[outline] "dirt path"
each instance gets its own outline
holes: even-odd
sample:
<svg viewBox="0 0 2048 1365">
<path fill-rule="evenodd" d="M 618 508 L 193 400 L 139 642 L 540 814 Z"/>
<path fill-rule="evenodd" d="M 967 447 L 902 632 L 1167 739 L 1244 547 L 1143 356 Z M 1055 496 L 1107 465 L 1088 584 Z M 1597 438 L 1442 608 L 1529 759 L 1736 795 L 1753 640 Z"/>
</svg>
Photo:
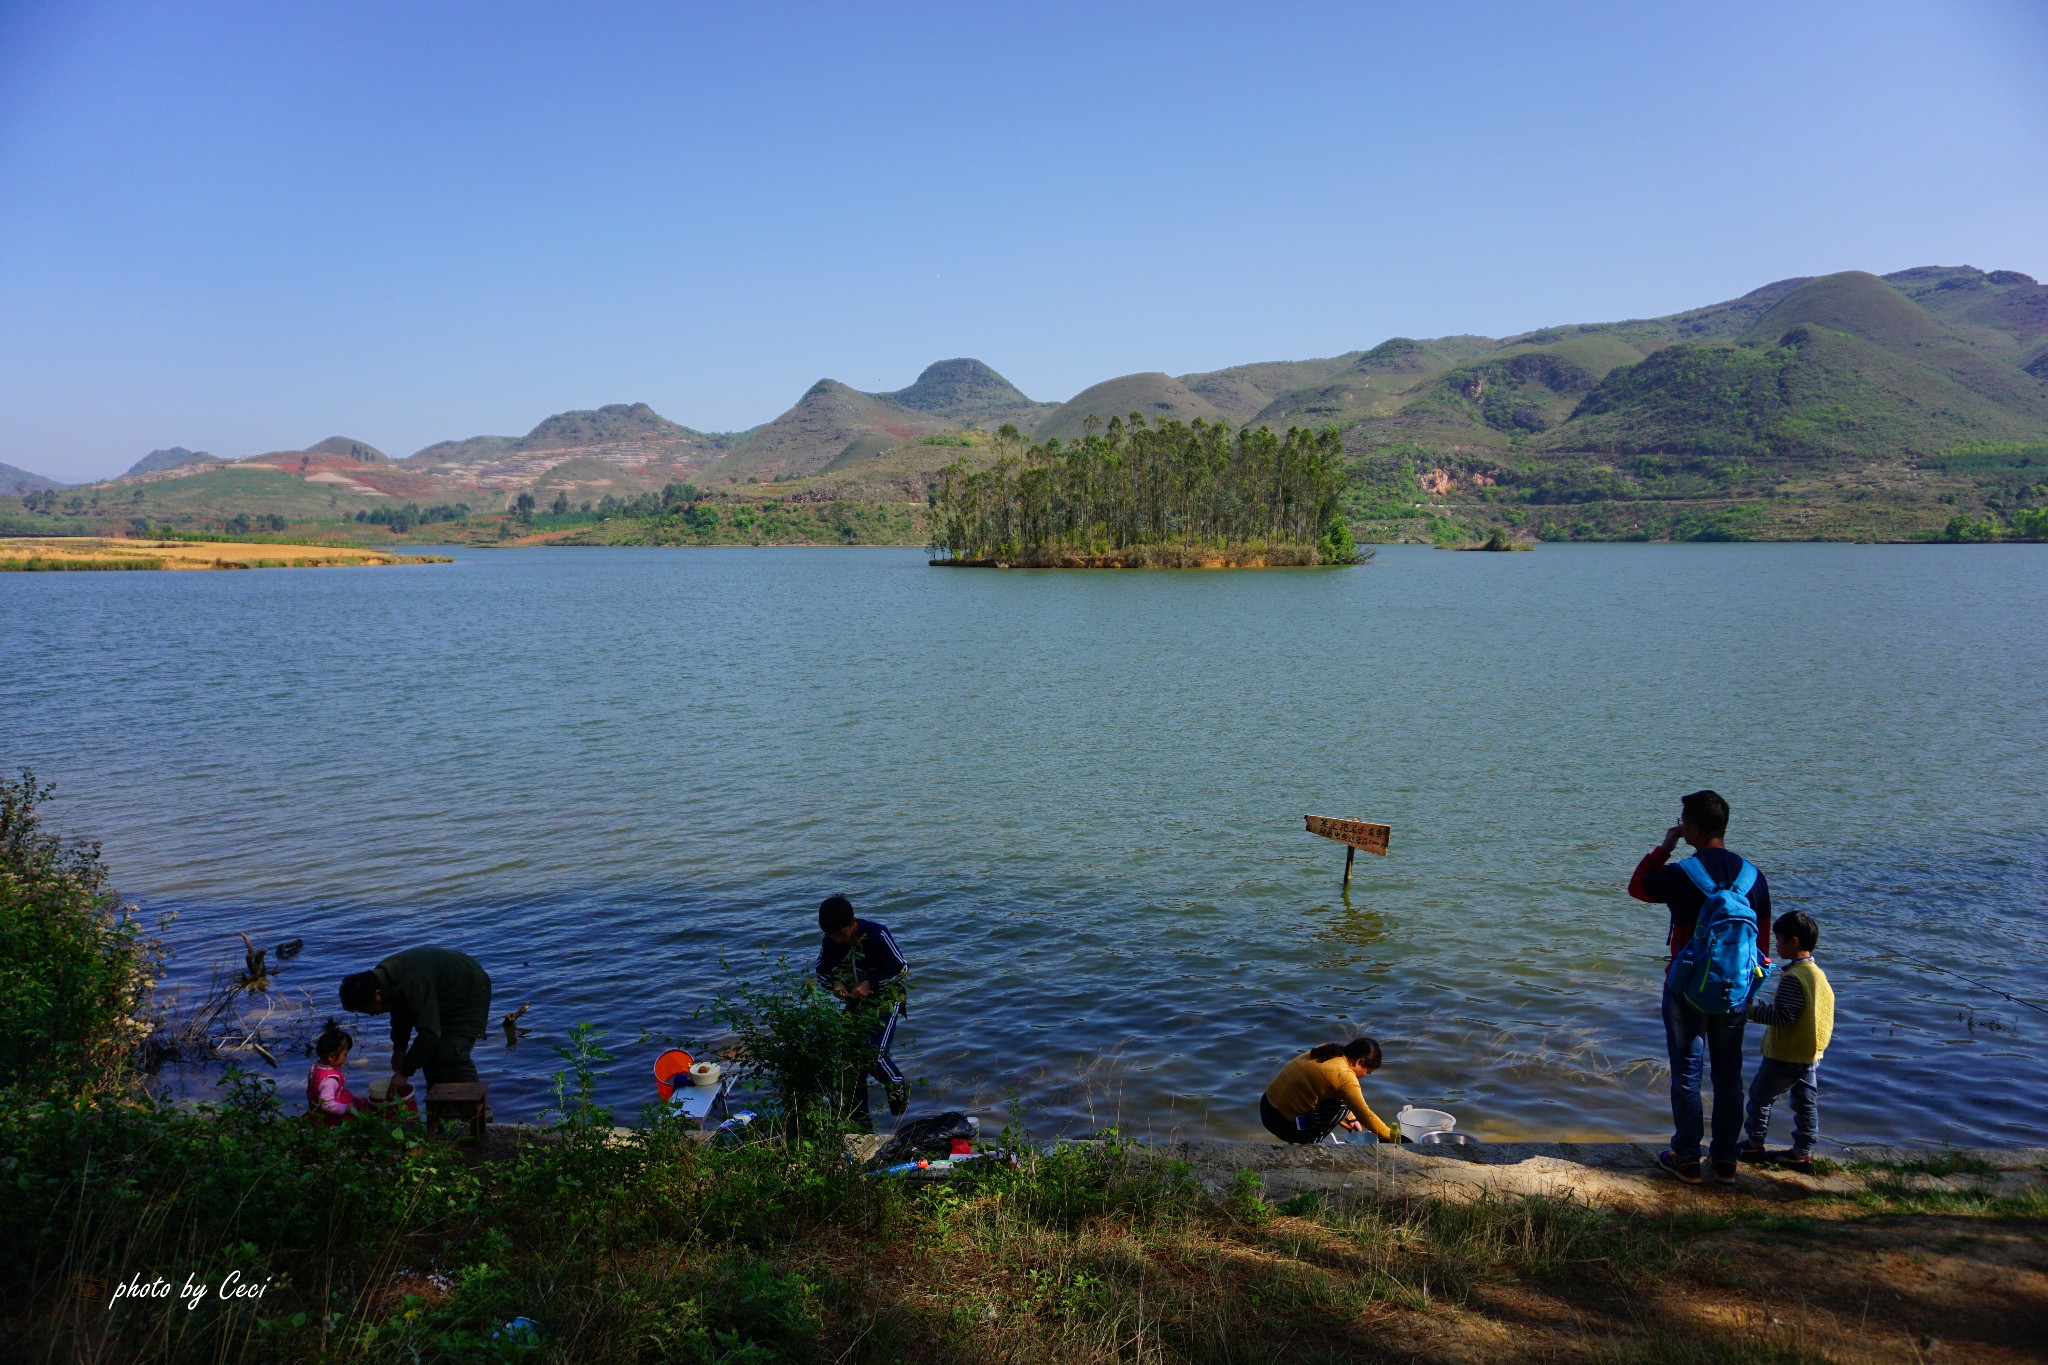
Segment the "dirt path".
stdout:
<svg viewBox="0 0 2048 1365">
<path fill-rule="evenodd" d="M 1967 1195 L 2010 1198 L 2048 1189 L 2048 1149 L 1947 1149 L 1937 1154 L 1876 1147 L 1858 1149 L 1854 1160 L 1829 1163 L 1830 1172 L 1809 1177 L 1745 1164 L 1734 1187 L 1683 1185 L 1656 1166 L 1657 1146 L 1635 1143 L 1533 1143 L 1488 1145 L 1464 1157 L 1433 1155 L 1421 1147 L 1367 1144 L 1291 1147 L 1273 1143 L 1200 1142 L 1162 1145 L 1160 1153 L 1189 1163 L 1211 1189 L 1225 1189 L 1242 1169 L 1258 1173 L 1269 1199 L 1278 1201 L 1303 1192 L 1338 1194 L 1348 1190 L 1360 1197 L 1467 1200 L 1487 1195 L 1569 1197 L 1596 1206 L 1643 1212 L 1666 1212 L 1853 1199 L 1878 1184 L 1887 1192 L 1933 1197 Z"/>
</svg>

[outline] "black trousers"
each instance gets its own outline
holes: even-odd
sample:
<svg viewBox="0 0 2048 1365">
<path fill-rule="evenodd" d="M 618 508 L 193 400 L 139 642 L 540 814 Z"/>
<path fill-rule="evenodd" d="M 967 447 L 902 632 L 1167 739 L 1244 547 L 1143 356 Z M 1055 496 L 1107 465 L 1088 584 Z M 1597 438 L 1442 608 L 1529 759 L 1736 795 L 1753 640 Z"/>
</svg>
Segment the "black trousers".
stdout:
<svg viewBox="0 0 2048 1365">
<path fill-rule="evenodd" d="M 1284 1143 L 1308 1145 L 1319 1142 L 1333 1130 L 1347 1110 L 1342 1099 L 1331 1098 L 1296 1119 L 1285 1118 L 1262 1093 L 1260 1104 L 1261 1120 L 1266 1129 Z"/>
<path fill-rule="evenodd" d="M 853 1123 L 863 1131 L 873 1131 L 869 1103 L 868 1082 L 871 1077 L 886 1088 L 904 1084 L 905 1076 L 890 1054 L 901 1013 L 892 1008 L 884 1021 L 869 1028 L 866 1040 L 868 1062 L 862 1073 L 853 1081 L 846 1109 Z"/>
</svg>

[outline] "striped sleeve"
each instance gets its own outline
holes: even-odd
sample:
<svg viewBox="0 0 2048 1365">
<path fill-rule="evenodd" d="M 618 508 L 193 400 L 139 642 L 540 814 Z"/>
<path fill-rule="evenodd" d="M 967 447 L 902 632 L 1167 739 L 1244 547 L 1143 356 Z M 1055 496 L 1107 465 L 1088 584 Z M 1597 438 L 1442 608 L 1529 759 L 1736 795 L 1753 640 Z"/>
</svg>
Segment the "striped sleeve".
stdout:
<svg viewBox="0 0 2048 1365">
<path fill-rule="evenodd" d="M 1748 1010 L 1750 1020 L 1772 1026 L 1787 1026 L 1798 1021 L 1806 1009 L 1805 991 L 1797 978 L 1788 974 L 1780 977 L 1774 997 L 1767 1003 L 1759 993 L 1752 997 Z"/>
</svg>

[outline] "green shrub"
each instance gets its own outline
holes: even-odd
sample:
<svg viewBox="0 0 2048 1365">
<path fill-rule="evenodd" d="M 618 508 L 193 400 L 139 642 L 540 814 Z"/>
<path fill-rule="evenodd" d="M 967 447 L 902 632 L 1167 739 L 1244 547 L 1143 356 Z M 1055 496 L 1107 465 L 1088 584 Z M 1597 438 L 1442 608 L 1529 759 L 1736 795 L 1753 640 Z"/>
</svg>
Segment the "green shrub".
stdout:
<svg viewBox="0 0 2048 1365">
<path fill-rule="evenodd" d="M 2048 540 L 2048 508 L 2031 508 L 2016 512 L 2011 520 L 2010 538 L 2026 540 Z"/>
<path fill-rule="evenodd" d="M 1359 558 L 1355 539 L 1349 520 L 1340 510 L 1331 514 L 1323 534 L 1317 544 L 1318 559 L 1325 565 L 1349 565 L 1357 562 Z"/>
<path fill-rule="evenodd" d="M 733 1066 L 738 1077 L 763 1085 L 772 1093 L 781 1121 L 792 1135 L 829 1139 L 847 1130 L 858 1107 L 856 1099 L 874 1055 L 867 1036 L 893 1002 L 879 997 L 869 1010 L 851 1013 L 808 972 L 778 961 L 761 984 L 736 981 L 713 1005 L 712 1016 L 734 1034 Z"/>
<path fill-rule="evenodd" d="M 138 1047 L 151 1031 L 151 994 L 160 969 L 161 948 L 110 889 L 97 844 L 65 841 L 44 829 L 39 808 L 53 792 L 24 770 L 18 780 L 0 779 L 0 1086 L 40 1093 L 112 1093 L 123 1088 Z"/>
</svg>

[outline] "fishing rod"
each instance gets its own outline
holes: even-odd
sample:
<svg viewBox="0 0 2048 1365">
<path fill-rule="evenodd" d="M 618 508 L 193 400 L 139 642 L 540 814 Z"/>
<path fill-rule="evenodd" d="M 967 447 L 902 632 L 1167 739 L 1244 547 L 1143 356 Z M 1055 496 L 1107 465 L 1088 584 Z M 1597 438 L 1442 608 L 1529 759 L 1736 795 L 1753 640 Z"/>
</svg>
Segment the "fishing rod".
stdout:
<svg viewBox="0 0 2048 1365">
<path fill-rule="evenodd" d="M 2014 995 L 1996 986 L 1961 973 L 1890 949 L 1878 949 L 1883 955 L 1905 961 L 1925 969 L 1943 973 L 1961 980 L 1998 995 L 2010 1002 L 2033 1010 L 2044 1015 L 2048 1015 L 2048 1008 L 2029 1000 Z"/>
</svg>

